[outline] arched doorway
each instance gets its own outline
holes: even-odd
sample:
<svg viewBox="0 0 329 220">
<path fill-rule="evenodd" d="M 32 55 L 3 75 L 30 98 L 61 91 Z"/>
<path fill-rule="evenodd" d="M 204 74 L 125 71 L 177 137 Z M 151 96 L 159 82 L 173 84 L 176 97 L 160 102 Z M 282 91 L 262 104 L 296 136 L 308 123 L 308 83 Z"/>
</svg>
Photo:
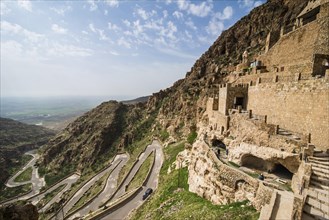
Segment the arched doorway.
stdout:
<svg viewBox="0 0 329 220">
<path fill-rule="evenodd" d="M 293 172 L 292 174 L 287 168 L 282 165 L 283 164 L 278 163 L 277 165 L 276 163 L 272 171 L 273 174 L 283 179 L 289 179 L 291 180 L 293 176 Z"/>
<path fill-rule="evenodd" d="M 275 162 L 263 160 L 264 159 L 248 154 L 241 157 L 241 166 L 247 167 L 248 168 L 257 170 L 263 172 L 268 172 L 273 174 L 280 178 L 284 179 L 288 179 L 291 180 L 293 175 L 288 169 L 278 162 L 275 161 Z"/>
</svg>

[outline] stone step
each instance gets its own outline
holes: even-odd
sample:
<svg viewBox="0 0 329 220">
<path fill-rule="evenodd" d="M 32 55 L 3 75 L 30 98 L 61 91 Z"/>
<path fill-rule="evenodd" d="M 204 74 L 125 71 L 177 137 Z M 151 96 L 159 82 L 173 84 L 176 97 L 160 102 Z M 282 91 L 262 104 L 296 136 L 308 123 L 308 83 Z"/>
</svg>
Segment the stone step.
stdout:
<svg viewBox="0 0 329 220">
<path fill-rule="evenodd" d="M 309 190 L 307 194 L 307 196 L 320 202 L 321 203 L 322 203 L 328 206 L 329 208 L 329 199 L 328 195 L 323 195 L 325 194 L 318 193 L 315 191 L 313 191 Z"/>
<path fill-rule="evenodd" d="M 324 152 L 314 152 L 313 155 L 313 157 L 318 157 L 325 158 L 329 157 L 329 154 Z"/>
<path fill-rule="evenodd" d="M 316 217 L 315 219 L 320 219 L 322 218 L 320 217 L 325 218 L 326 214 L 320 210 L 306 203 L 304 206 L 303 210 L 307 213 L 312 215 Z"/>
<path fill-rule="evenodd" d="M 314 167 L 312 164 L 312 173 L 314 171 L 322 173 L 329 175 L 329 170 L 325 168 L 320 167 L 316 165 Z"/>
<path fill-rule="evenodd" d="M 322 161 L 329 161 L 329 157 L 317 157 L 309 156 L 308 158 L 309 160 Z"/>
<path fill-rule="evenodd" d="M 312 197 L 309 197 L 309 195 L 306 199 L 305 203 L 308 204 L 313 207 L 319 210 L 323 213 L 329 215 L 329 207 L 327 203 L 324 203 L 319 200 Z"/>
<path fill-rule="evenodd" d="M 312 170 L 312 174 L 314 174 L 318 176 L 320 176 L 324 178 L 329 178 L 329 174 L 322 173 L 321 171 Z"/>
<path fill-rule="evenodd" d="M 329 186 L 329 178 L 324 178 L 326 177 L 319 176 L 312 174 L 311 177 L 311 182 L 316 182 L 326 186 Z"/>
<path fill-rule="evenodd" d="M 324 169 L 324 170 L 328 171 L 329 174 L 329 166 L 317 163 L 315 163 L 311 162 L 312 167 L 316 167 Z"/>
<path fill-rule="evenodd" d="M 304 211 L 303 210 L 302 217 L 301 219 L 304 220 L 327 220 L 329 219 L 325 216 L 326 217 L 315 216 Z"/>
<path fill-rule="evenodd" d="M 313 163 L 316 164 L 324 165 L 329 167 L 329 160 L 319 160 L 312 158 L 308 158 L 309 162 L 313 164 Z"/>
<path fill-rule="evenodd" d="M 311 182 L 311 186 L 313 186 L 317 188 L 325 190 L 329 190 L 329 186 L 326 186 L 316 182 Z"/>
<path fill-rule="evenodd" d="M 311 186 L 308 188 L 308 192 L 314 193 L 312 194 L 315 195 L 321 195 L 321 196 L 329 198 L 329 191 L 327 190 L 326 190 L 315 188 Z"/>
</svg>

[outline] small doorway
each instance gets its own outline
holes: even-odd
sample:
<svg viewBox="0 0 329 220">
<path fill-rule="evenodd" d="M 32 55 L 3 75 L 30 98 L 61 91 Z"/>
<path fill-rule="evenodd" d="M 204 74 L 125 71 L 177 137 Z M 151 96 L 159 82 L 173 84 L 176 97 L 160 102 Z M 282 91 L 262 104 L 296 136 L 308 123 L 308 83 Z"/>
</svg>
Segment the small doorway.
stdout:
<svg viewBox="0 0 329 220">
<path fill-rule="evenodd" d="M 244 106 L 244 97 L 235 97 L 234 104 L 234 108 L 237 109 L 239 105 L 240 107 L 241 105 L 242 110 Z"/>
</svg>

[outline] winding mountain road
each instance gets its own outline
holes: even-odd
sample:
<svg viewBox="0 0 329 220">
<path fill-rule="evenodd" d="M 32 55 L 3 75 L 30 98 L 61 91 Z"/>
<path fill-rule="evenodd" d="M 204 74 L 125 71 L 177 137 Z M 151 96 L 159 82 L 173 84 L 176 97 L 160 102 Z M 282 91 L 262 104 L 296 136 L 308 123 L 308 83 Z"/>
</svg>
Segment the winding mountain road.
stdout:
<svg viewBox="0 0 329 220">
<path fill-rule="evenodd" d="M 156 152 L 155 157 L 155 163 L 151 172 L 150 177 L 147 182 L 145 187 L 135 196 L 129 199 L 126 204 L 109 213 L 105 212 L 101 214 L 102 217 L 95 219 L 101 219 L 105 220 L 112 219 L 124 219 L 129 216 L 130 212 L 142 205 L 144 201 L 142 197 L 145 192 L 147 188 L 152 188 L 153 190 L 157 189 L 160 170 L 164 159 L 162 148 L 158 141 L 153 141 L 153 143 L 147 147 L 144 153 L 140 156 L 139 161 L 133 169 L 137 171 L 139 167 L 144 162 L 148 155 L 154 151 Z M 121 196 L 125 193 L 125 185 L 129 183 L 132 179 L 134 175 L 134 171 L 132 171 L 127 179 L 113 199 L 117 198 Z"/>
<path fill-rule="evenodd" d="M 117 182 L 120 171 L 122 168 L 126 163 L 128 159 L 129 158 L 125 155 L 119 155 L 118 158 L 119 159 L 115 166 L 116 166 L 108 178 L 107 181 L 106 185 L 103 191 L 98 196 L 93 199 L 91 203 L 86 206 L 82 209 L 77 211 L 74 215 L 71 216 L 67 219 L 72 219 L 83 216 L 87 215 L 90 212 L 97 210 L 99 206 L 105 203 L 115 191 L 117 186 Z"/>
<path fill-rule="evenodd" d="M 111 171 L 116 167 L 117 163 L 120 163 L 121 164 L 123 160 L 126 161 L 127 159 L 127 155 L 123 155 L 125 154 L 121 155 L 117 155 L 111 165 L 96 175 L 92 178 L 76 192 L 72 198 L 66 203 L 65 204 L 60 213 L 58 213 L 58 216 L 54 216 L 54 218 L 63 218 L 62 215 L 66 216 L 73 207 L 79 200 L 84 194 L 84 193 L 88 191 L 90 187 L 92 187 L 99 179 L 103 177 L 106 173 Z"/>
<path fill-rule="evenodd" d="M 32 183 L 32 188 L 31 192 L 25 195 L 9 200 L 2 204 L 8 204 L 17 201 L 22 200 L 26 200 L 38 194 L 43 186 L 45 186 L 45 183 L 44 178 L 40 178 L 38 172 L 38 168 L 34 166 L 36 162 L 39 158 L 39 155 L 34 152 L 36 151 L 31 151 L 24 153 L 30 155 L 33 157 L 22 169 L 9 179 L 5 185 L 8 187 L 15 187 L 23 185 L 30 183 Z M 27 169 L 30 167 L 32 167 L 32 175 L 31 180 L 23 182 L 15 182 L 15 178 L 18 176 Z"/>
<path fill-rule="evenodd" d="M 65 192 L 71 188 L 72 184 L 76 182 L 80 177 L 80 176 L 75 173 L 61 181 L 44 192 L 28 200 L 34 205 L 35 205 L 40 202 L 40 200 L 44 198 L 46 194 L 47 194 L 53 191 L 60 186 L 64 184 L 66 184 L 65 185 L 64 189 L 63 189 L 39 210 L 39 212 L 43 212 L 47 210 L 53 203 L 58 202 L 60 201 L 61 197 L 64 193 Z"/>
</svg>

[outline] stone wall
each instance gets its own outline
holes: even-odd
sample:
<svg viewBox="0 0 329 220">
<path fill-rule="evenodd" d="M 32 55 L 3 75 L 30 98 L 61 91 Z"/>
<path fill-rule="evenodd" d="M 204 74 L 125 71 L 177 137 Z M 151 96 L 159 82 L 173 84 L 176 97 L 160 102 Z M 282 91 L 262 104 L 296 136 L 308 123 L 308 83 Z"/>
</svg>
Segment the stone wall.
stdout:
<svg viewBox="0 0 329 220">
<path fill-rule="evenodd" d="M 235 100 L 236 97 L 240 97 L 244 98 L 242 106 L 242 108 L 245 108 L 247 104 L 247 97 L 248 89 L 247 85 L 233 85 L 229 83 L 225 84 L 220 85 L 219 91 L 219 95 L 218 104 L 219 105 L 218 109 L 221 114 L 226 115 L 228 114 L 228 110 L 234 108 Z"/>
<path fill-rule="evenodd" d="M 258 211 L 267 203 L 269 203 L 273 190 L 265 186 L 259 181 L 237 169 L 228 166 L 220 161 L 206 143 L 202 139 L 200 134 L 198 139 L 193 145 L 190 155 L 190 162 L 188 167 L 189 171 L 189 177 L 188 181 L 189 185 L 189 190 L 209 200 L 215 204 L 227 204 L 232 202 L 241 201 L 248 199 Z"/>
<path fill-rule="evenodd" d="M 214 98 L 209 98 L 207 102 L 206 113 L 206 114 L 208 118 L 207 124 L 214 130 L 216 130 L 220 132 L 221 133 L 227 130 L 229 125 L 229 116 L 227 116 L 223 114 L 219 111 L 214 111 L 212 110 L 213 106 Z"/>
<path fill-rule="evenodd" d="M 269 124 L 276 124 L 283 128 L 305 134 L 311 133 L 311 142 L 321 149 L 329 149 L 329 128 L 328 124 L 329 118 L 329 83 L 324 79 L 319 79 L 317 80 L 309 80 L 296 82 L 260 84 L 256 86 L 249 87 L 248 100 L 248 109 L 251 109 L 255 114 L 266 115 Z"/>
<path fill-rule="evenodd" d="M 299 28 L 281 37 L 277 43 L 265 54 L 259 58 L 269 71 L 276 67 L 283 68 L 288 70 L 291 69 L 297 69 L 296 66 L 299 66 L 299 70 L 303 72 L 312 72 L 312 67 L 314 48 L 318 35 L 320 28 L 318 21 L 314 21 Z"/>
</svg>

